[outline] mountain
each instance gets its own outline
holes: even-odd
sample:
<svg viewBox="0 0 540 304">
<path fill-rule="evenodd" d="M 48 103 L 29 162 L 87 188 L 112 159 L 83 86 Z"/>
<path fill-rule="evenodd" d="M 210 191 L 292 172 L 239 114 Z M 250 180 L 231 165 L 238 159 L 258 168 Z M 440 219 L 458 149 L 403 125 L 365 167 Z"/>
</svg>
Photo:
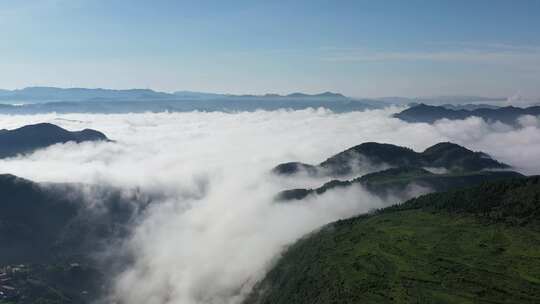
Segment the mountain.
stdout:
<svg viewBox="0 0 540 304">
<path fill-rule="evenodd" d="M 98 131 L 90 129 L 85 129 L 81 131 L 72 132 L 64 129 L 53 124 L 44 123 L 29 125 L 13 130 L 0 130 L 0 158 L 11 157 L 21 154 L 30 153 L 38 149 L 45 148 L 52 145 L 60 143 L 73 142 L 79 143 L 89 141 L 108 141 L 108 138 L 102 133 Z"/>
<path fill-rule="evenodd" d="M 536 116 L 540 115 L 540 106 L 524 108 L 512 107 L 512 106 L 496 108 L 484 108 L 471 110 L 457 109 L 456 110 L 447 108 L 442 106 L 432 106 L 424 104 L 419 104 L 394 115 L 394 117 L 398 118 L 407 122 L 415 123 L 420 122 L 429 123 L 433 123 L 438 120 L 443 119 L 457 120 L 464 119 L 471 117 L 479 117 L 489 122 L 499 121 L 506 124 L 513 125 L 518 125 L 517 119 L 521 116 L 526 115 L 531 115 Z"/>
<path fill-rule="evenodd" d="M 445 104 L 439 105 L 437 106 L 443 107 L 447 109 L 454 110 L 466 110 L 470 111 L 480 109 L 496 109 L 501 108 L 501 106 L 482 103 L 478 103 L 480 104 Z M 409 108 L 417 106 L 423 104 L 421 103 L 416 102 L 412 102 L 407 104 Z"/>
<path fill-rule="evenodd" d="M 397 97 L 399 96 L 382 97 L 376 99 L 390 104 L 399 105 L 406 105 L 416 103 L 416 104 L 421 103 L 437 106 L 446 105 L 451 105 L 455 106 L 485 104 L 491 106 L 491 104 L 500 104 L 507 101 L 508 97 L 494 97 L 472 96 L 455 95 L 453 96 L 427 96 L 421 97 Z"/>
<path fill-rule="evenodd" d="M 540 253 L 540 176 L 482 184 L 475 187 L 425 195 L 396 206 L 330 224 L 301 239 L 287 249 L 262 280 L 255 287 L 243 304 L 364 303 L 540 303 L 540 264 L 538 260 Z"/>
<path fill-rule="evenodd" d="M 451 110 L 467 110 L 472 111 L 470 110 L 485 109 L 497 109 L 501 107 L 496 105 L 485 104 L 481 103 L 483 104 L 444 104 L 440 106 Z"/>
<path fill-rule="evenodd" d="M 313 165 L 296 162 L 290 162 L 281 164 L 272 169 L 273 173 L 280 175 L 293 175 L 304 171 L 309 175 L 336 176 L 344 176 L 353 174 L 360 168 L 373 170 L 375 168 L 394 167 L 424 167 L 443 168 L 452 171 L 476 171 L 486 169 L 502 169 L 510 167 L 493 159 L 483 152 L 474 152 L 456 144 L 447 142 L 437 144 L 420 153 L 408 148 L 394 145 L 371 142 L 367 142 L 350 148 L 331 157 L 317 165 Z"/>
<path fill-rule="evenodd" d="M 65 228 L 69 220 L 75 217 L 78 210 L 77 205 L 69 203 L 61 196 L 54 198 L 52 194 L 32 182 L 10 175 L 0 175 L 0 194 L 2 198 L 0 205 L 0 242 L 2 246 L 0 253 L 0 264 L 24 262 L 30 260 L 47 259 L 48 253 L 64 226 Z"/>
<path fill-rule="evenodd" d="M 21 101 L 27 101 L 31 102 L 40 101 L 81 101 L 105 99 L 114 100 L 129 100 L 152 99 L 172 99 L 173 95 L 168 93 L 158 92 L 148 89 L 135 89 L 119 90 L 96 88 L 97 89 L 81 88 L 68 88 L 46 87 L 29 87 L 10 91 L 5 91 L 0 94 L 0 100 Z"/>
<path fill-rule="evenodd" d="M 123 240 L 129 236 L 137 219 L 154 199 L 136 190 L 115 189 L 110 187 L 93 185 L 37 183 L 11 175 L 0 175 L 0 280 L 0 290 L 8 294 L 0 294 L 0 303 L 94 303 L 112 283 L 110 278 L 131 260 L 120 249 Z M 8 285 L 13 289 L 4 289 L 2 285 Z M 8 282 L 4 282 L 6 275 Z"/>
<path fill-rule="evenodd" d="M 316 94 L 311 95 L 302 93 L 292 93 L 282 97 L 297 98 L 334 98 L 338 99 L 347 98 L 347 97 L 339 93 L 327 92 Z"/>
<path fill-rule="evenodd" d="M 120 237 L 128 233 L 127 227 L 141 208 L 149 204 L 152 199 L 136 191 L 125 191 L 103 186 L 72 184 L 35 183 L 9 174 L 1 174 L 0 179 L 0 241 L 2 247 L 0 254 L 0 265 L 30 262 L 46 262 L 61 256 L 73 256 L 86 255 L 97 250 L 107 242 Z M 94 192 L 95 205 L 90 204 L 87 195 Z"/>
<path fill-rule="evenodd" d="M 227 98 L 227 94 L 211 93 L 200 92 L 190 91 L 177 91 L 172 94 L 176 97 L 183 99 L 210 99 L 223 98 Z"/>
<path fill-rule="evenodd" d="M 371 193 L 384 199 L 393 198 L 401 201 L 413 198 L 418 195 L 419 190 L 425 193 L 430 192 L 447 191 L 453 189 L 476 185 L 487 181 L 491 181 L 514 178 L 524 178 L 524 176 L 516 172 L 510 171 L 487 171 L 463 172 L 444 174 L 435 174 L 422 168 L 414 167 L 399 167 L 368 174 L 351 180 L 333 180 L 315 189 L 296 189 L 286 190 L 279 193 L 276 198 L 277 201 L 301 200 L 311 195 L 319 195 L 331 190 L 338 188 L 345 188 L 358 185 L 362 187 Z"/>
<path fill-rule="evenodd" d="M 247 97 L 202 98 L 192 98 L 169 100 L 150 100 L 107 101 L 101 100 L 70 102 L 48 102 L 17 105 L 5 104 L 0 104 L 0 114 L 14 114 L 21 115 L 47 113 L 53 112 L 58 113 L 103 113 L 107 114 L 157 112 L 189 112 L 193 111 L 224 112 L 252 111 L 263 110 L 270 111 L 283 109 L 294 110 L 325 108 L 338 113 L 380 108 L 384 105 L 368 100 L 338 99 L 338 100 L 322 98 L 291 98 Z"/>
<path fill-rule="evenodd" d="M 121 90 L 97 88 L 69 88 L 47 87 L 25 87 L 27 88 L 12 90 L 0 90 L 0 100 L 9 101 L 34 102 L 42 102 L 61 101 L 65 102 L 74 101 L 97 101 L 101 100 L 116 101 L 158 100 L 174 100 L 193 99 L 191 100 L 206 99 L 239 98 L 284 98 L 289 99 L 306 98 L 345 99 L 349 99 L 342 94 L 330 92 L 325 92 L 317 94 L 294 93 L 287 95 L 270 94 L 260 95 L 240 95 L 211 93 L 188 91 L 177 91 L 173 93 L 160 92 L 149 89 L 127 89 Z"/>
<path fill-rule="evenodd" d="M 130 113 L 153 112 L 165 112 L 213 111 L 226 112 L 251 111 L 264 110 L 270 111 L 282 109 L 299 110 L 311 108 L 325 108 L 338 113 L 380 108 L 386 105 L 376 100 L 362 99 L 354 99 L 342 96 L 341 94 L 327 93 L 312 95 L 305 94 L 301 97 L 274 95 L 227 95 L 206 93 L 188 92 L 184 91 L 160 97 L 153 97 L 151 93 L 134 96 L 125 96 L 116 98 L 97 96 L 88 99 L 74 100 L 69 98 L 41 99 L 36 98 L 32 100 L 24 99 L 19 100 L 6 97 L 2 99 L 0 95 L 0 101 L 4 100 L 4 104 L 0 104 L 0 114 L 34 114 L 55 112 L 60 113 Z"/>
</svg>

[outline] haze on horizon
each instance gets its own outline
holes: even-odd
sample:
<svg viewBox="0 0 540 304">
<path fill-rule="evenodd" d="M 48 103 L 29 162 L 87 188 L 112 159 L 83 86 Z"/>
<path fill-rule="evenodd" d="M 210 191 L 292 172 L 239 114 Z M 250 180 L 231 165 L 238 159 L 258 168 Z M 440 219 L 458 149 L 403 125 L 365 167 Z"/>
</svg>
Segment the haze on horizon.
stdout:
<svg viewBox="0 0 540 304">
<path fill-rule="evenodd" d="M 461 95 L 472 95 L 494 97 L 521 95 L 531 97 L 540 97 L 540 2 L 532 0 L 508 1 L 410 1 L 406 3 L 399 1 L 272 1 L 178 1 L 158 0 L 151 3 L 144 1 L 37 0 L 21 1 L 0 1 L 0 25 L 3 29 L 0 63 L 0 88 L 11 89 L 33 86 L 128 88 L 149 88 L 168 92 L 182 90 L 239 94 L 289 93 L 299 91 L 310 93 L 332 91 L 355 97 Z"/>
</svg>

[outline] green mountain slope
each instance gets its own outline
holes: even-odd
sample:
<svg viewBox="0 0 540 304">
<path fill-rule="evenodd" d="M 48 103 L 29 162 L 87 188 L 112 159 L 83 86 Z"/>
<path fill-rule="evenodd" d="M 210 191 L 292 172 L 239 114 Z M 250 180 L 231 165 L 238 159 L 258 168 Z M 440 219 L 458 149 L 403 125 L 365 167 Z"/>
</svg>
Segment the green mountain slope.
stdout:
<svg viewBox="0 0 540 304">
<path fill-rule="evenodd" d="M 256 287 L 245 303 L 299 304 L 332 303 L 540 303 L 540 297 L 540 201 L 540 176 L 493 183 L 485 183 L 477 187 L 427 195 L 375 213 L 333 223 L 299 241 L 288 249 L 263 280 Z"/>
</svg>

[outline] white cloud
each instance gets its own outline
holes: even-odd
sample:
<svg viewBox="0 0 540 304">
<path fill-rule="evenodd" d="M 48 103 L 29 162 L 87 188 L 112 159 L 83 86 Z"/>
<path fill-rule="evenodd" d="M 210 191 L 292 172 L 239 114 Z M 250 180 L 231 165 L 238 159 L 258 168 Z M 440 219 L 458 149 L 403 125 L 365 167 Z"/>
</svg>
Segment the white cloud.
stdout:
<svg viewBox="0 0 540 304">
<path fill-rule="evenodd" d="M 530 174 L 540 172 L 540 136 L 538 118 L 522 118 L 522 130 L 499 124 L 489 125 L 476 117 L 461 121 L 439 121 L 435 125 L 406 123 L 389 116 L 398 109 L 393 109 L 337 114 L 324 110 L 285 111 L 244 113 L 157 113 L 112 115 L 90 114 L 0 116 L 0 128 L 15 128 L 29 123 L 52 122 L 69 129 L 95 128 L 105 133 L 117 143 L 94 143 L 57 145 L 25 157 L 0 160 L 0 170 L 38 181 L 104 183 L 122 187 L 139 187 L 147 191 L 160 191 L 166 195 L 164 201 L 150 209 L 127 246 L 135 256 L 135 264 L 118 277 L 114 296 L 128 303 L 205 303 L 220 304 L 238 303 L 256 280 L 260 278 L 284 247 L 303 235 L 327 223 L 389 204 L 369 195 L 360 188 L 332 191 L 298 204 L 274 204 L 271 199 L 279 190 L 302 185 L 307 181 L 272 177 L 267 172 L 276 164 L 286 161 L 300 161 L 316 163 L 351 146 L 368 141 L 384 142 L 407 146 L 419 151 L 441 141 L 452 141 L 476 150 L 481 150 Z"/>
<path fill-rule="evenodd" d="M 540 71 L 537 66 L 540 61 L 540 50 L 523 52 L 518 50 L 509 51 L 485 50 L 477 50 L 472 49 L 468 50 L 446 51 L 399 52 L 385 52 L 362 51 L 348 52 L 325 56 L 322 60 L 334 62 L 377 62 L 400 61 L 426 61 L 449 62 L 476 63 L 512 66 L 518 69 L 536 72 Z"/>
</svg>

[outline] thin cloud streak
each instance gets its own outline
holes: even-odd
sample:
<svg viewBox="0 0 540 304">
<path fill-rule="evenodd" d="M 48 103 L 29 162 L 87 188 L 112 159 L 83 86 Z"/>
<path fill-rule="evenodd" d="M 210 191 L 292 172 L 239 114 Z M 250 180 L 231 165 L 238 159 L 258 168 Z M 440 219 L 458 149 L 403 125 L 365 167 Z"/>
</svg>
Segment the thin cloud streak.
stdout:
<svg viewBox="0 0 540 304">
<path fill-rule="evenodd" d="M 382 51 L 374 51 L 363 49 L 338 49 L 332 50 L 328 49 L 328 54 L 321 57 L 321 60 L 333 63 L 352 63 L 357 62 L 361 63 L 376 62 L 415 62 L 419 61 L 478 64 L 484 64 L 504 66 L 520 70 L 526 72 L 540 72 L 540 47 L 513 46 L 501 44 L 494 44 L 487 48 L 469 48 L 458 50 L 411 51 L 398 51 L 394 52 Z"/>
</svg>

